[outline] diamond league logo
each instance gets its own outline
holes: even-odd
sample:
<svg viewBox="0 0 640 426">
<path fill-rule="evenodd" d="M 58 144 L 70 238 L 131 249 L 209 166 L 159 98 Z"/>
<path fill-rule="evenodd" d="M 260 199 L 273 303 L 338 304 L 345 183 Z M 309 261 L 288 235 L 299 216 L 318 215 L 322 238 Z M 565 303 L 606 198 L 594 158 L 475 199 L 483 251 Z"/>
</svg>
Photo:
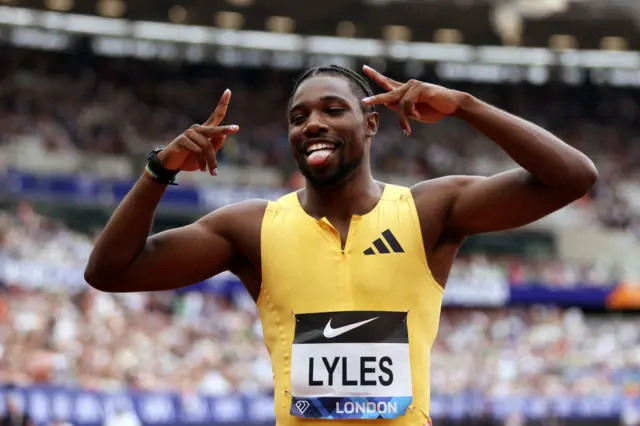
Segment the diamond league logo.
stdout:
<svg viewBox="0 0 640 426">
<path fill-rule="evenodd" d="M 301 414 L 304 414 L 307 409 L 309 408 L 310 404 L 308 401 L 302 400 L 300 400 L 295 403 L 296 408 L 298 409 Z"/>
</svg>

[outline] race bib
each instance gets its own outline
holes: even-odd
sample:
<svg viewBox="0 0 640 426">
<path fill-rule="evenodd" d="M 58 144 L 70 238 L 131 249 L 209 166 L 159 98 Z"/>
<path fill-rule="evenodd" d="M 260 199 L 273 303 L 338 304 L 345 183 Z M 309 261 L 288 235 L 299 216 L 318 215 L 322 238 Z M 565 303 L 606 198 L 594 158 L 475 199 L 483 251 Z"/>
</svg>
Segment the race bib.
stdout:
<svg viewBox="0 0 640 426">
<path fill-rule="evenodd" d="M 350 311 L 306 314 L 296 315 L 296 324 L 291 363 L 291 384 L 292 402 L 290 414 L 297 417 L 321 419 L 391 419 L 404 415 L 413 400 L 407 324 L 407 312 L 369 311 Z"/>
</svg>

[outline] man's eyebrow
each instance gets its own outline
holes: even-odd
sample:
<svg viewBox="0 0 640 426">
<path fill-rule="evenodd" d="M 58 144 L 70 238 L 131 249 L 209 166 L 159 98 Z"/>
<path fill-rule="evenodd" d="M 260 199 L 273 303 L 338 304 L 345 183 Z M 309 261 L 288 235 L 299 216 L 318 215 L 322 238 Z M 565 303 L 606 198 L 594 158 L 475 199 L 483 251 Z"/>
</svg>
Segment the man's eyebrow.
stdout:
<svg viewBox="0 0 640 426">
<path fill-rule="evenodd" d="M 327 95 L 320 98 L 321 102 L 327 102 L 336 101 L 344 103 L 348 103 L 348 100 L 340 96 L 334 95 Z M 304 104 L 302 103 L 297 103 L 290 108 L 289 112 L 302 108 Z"/>
</svg>

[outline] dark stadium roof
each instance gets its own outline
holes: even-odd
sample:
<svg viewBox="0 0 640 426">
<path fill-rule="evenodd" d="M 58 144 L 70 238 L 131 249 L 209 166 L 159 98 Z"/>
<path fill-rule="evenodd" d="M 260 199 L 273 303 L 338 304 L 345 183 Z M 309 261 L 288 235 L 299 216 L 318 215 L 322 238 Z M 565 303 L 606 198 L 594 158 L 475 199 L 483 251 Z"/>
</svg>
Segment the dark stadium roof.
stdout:
<svg viewBox="0 0 640 426">
<path fill-rule="evenodd" d="M 244 15 L 245 23 L 243 29 L 264 31 L 266 19 L 271 16 L 287 16 L 295 19 L 295 33 L 321 35 L 335 35 L 337 23 L 344 20 L 352 21 L 357 27 L 356 37 L 380 38 L 385 25 L 403 25 L 411 28 L 413 41 L 433 41 L 434 32 L 439 28 L 455 28 L 463 33 L 463 42 L 470 44 L 502 44 L 489 22 L 493 5 L 491 0 L 368 0 L 253 0 L 250 5 L 243 7 L 234 6 L 227 0 L 125 0 L 127 9 L 124 17 L 136 20 L 168 21 L 168 11 L 175 5 L 184 6 L 188 11 L 188 24 L 213 25 L 215 14 L 220 11 L 235 11 Z M 640 7 L 634 5 L 633 0 L 611 0 L 607 1 L 587 0 L 574 1 L 566 12 L 539 20 L 527 19 L 522 44 L 526 46 L 547 46 L 550 36 L 557 34 L 568 34 L 577 37 L 581 49 L 599 48 L 601 38 L 607 36 L 625 37 L 633 48 L 640 49 L 640 33 L 636 24 L 640 21 Z M 95 13 L 97 0 L 75 0 L 75 6 L 70 12 L 88 14 Z M 42 9 L 43 0 L 11 0 L 11 5 Z"/>
</svg>

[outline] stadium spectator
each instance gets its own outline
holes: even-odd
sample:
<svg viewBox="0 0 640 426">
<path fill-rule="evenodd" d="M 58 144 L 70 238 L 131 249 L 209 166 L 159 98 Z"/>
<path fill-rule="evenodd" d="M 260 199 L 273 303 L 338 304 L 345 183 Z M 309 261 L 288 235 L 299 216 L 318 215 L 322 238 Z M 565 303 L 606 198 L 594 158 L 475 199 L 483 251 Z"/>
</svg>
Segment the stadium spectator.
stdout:
<svg viewBox="0 0 640 426">
<path fill-rule="evenodd" d="M 21 410 L 18 406 L 13 396 L 9 395 L 5 395 L 5 399 L 4 403 L 5 407 L 5 411 L 0 419 L 0 426 L 35 426 L 29 415 Z"/>
<path fill-rule="evenodd" d="M 56 418 L 51 422 L 49 426 L 72 426 L 74 425 L 67 421 L 62 418 Z"/>
<path fill-rule="evenodd" d="M 125 406 L 121 405 L 120 406 L 116 406 L 114 412 L 106 416 L 103 426 L 141 426 L 140 420 L 136 414 Z"/>
</svg>

